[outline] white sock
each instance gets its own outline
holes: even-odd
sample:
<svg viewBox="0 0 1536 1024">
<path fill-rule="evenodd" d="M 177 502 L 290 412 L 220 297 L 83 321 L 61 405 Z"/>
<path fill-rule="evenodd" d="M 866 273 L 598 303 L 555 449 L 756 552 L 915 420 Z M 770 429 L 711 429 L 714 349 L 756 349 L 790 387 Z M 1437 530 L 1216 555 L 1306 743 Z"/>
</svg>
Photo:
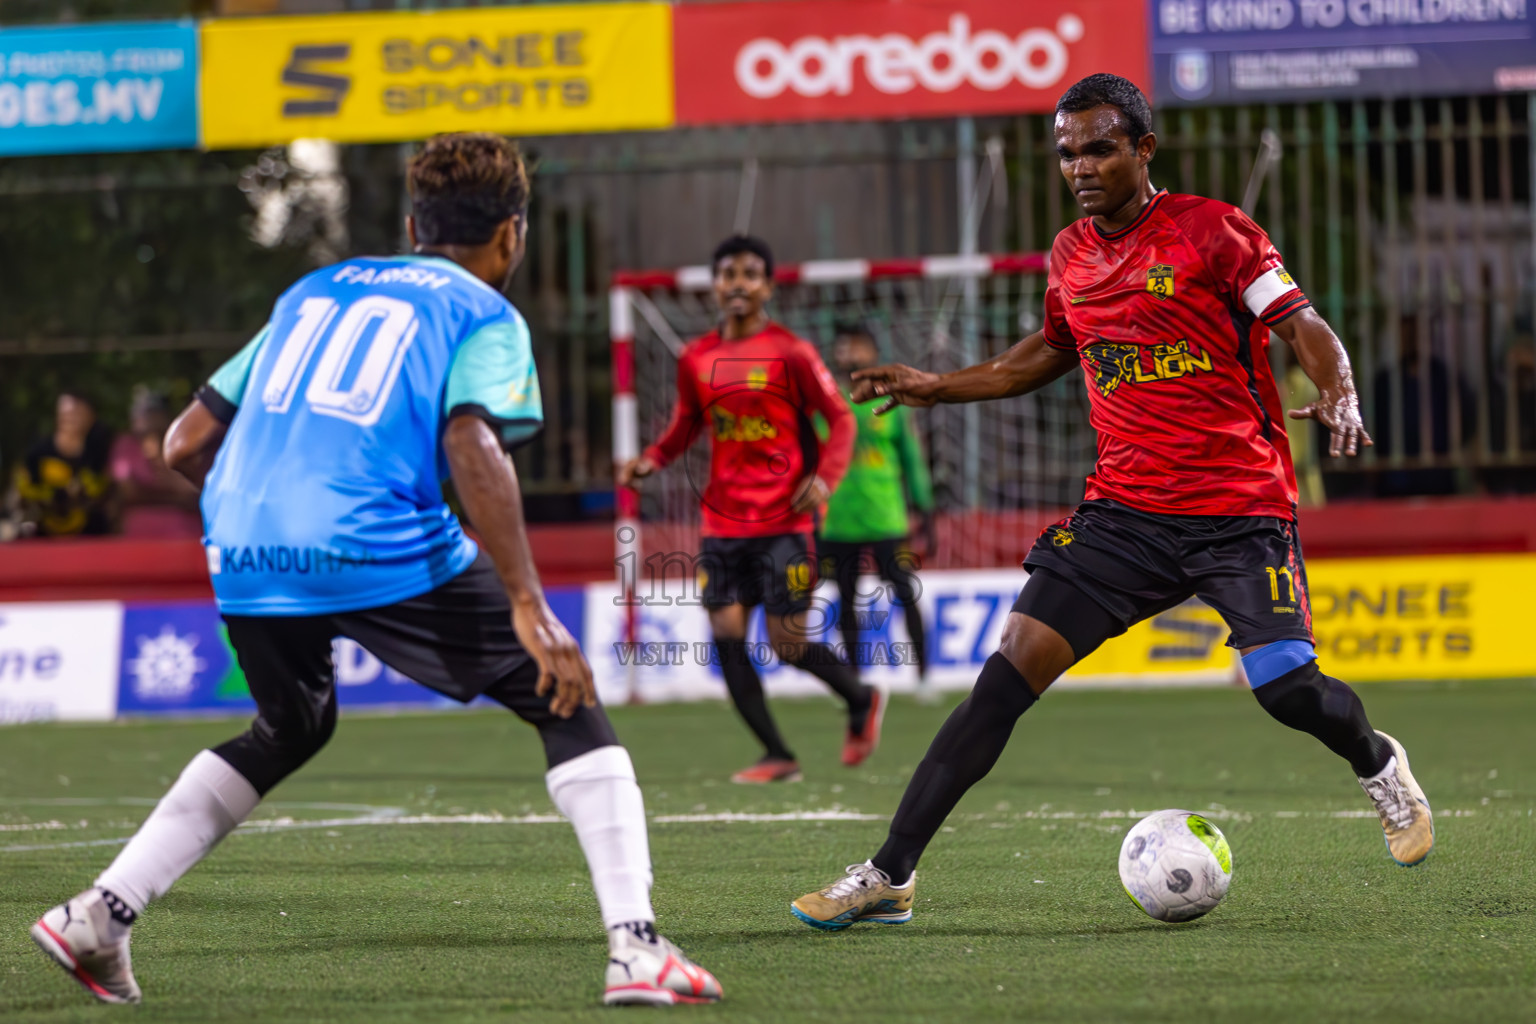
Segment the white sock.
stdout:
<svg viewBox="0 0 1536 1024">
<path fill-rule="evenodd" d="M 652 875 L 643 800 L 628 751 L 619 745 L 599 748 L 556 766 L 545 775 L 548 791 L 557 808 L 573 825 L 590 870 L 605 927 L 610 929 L 630 921 L 654 922 L 654 914 L 649 897 Z"/>
<path fill-rule="evenodd" d="M 1364 781 L 1375 781 L 1387 778 L 1394 774 L 1397 766 L 1397 760 L 1394 753 L 1389 759 L 1387 763 L 1381 771 L 1373 776 L 1365 777 Z"/>
<path fill-rule="evenodd" d="M 95 885 L 116 894 L 136 913 L 141 913 L 150 901 L 162 895 L 250 814 L 261 799 L 249 781 L 218 755 L 206 749 L 195 756 L 116 859 L 96 880 Z"/>
</svg>

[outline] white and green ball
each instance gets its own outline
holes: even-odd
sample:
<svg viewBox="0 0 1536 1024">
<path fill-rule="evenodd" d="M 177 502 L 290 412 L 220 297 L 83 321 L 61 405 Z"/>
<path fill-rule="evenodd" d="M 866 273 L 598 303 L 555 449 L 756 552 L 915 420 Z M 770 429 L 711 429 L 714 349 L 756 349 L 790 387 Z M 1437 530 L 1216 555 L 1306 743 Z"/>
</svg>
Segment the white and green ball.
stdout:
<svg viewBox="0 0 1536 1024">
<path fill-rule="evenodd" d="M 1140 908 L 1155 920 L 1181 923 L 1201 916 L 1213 909 L 1228 891 L 1232 873 L 1231 850 L 1224 835 L 1212 822 L 1193 812 L 1171 809 L 1152 813 L 1133 826 L 1126 835 L 1120 852 L 1119 872 L 1125 891 Z"/>
</svg>

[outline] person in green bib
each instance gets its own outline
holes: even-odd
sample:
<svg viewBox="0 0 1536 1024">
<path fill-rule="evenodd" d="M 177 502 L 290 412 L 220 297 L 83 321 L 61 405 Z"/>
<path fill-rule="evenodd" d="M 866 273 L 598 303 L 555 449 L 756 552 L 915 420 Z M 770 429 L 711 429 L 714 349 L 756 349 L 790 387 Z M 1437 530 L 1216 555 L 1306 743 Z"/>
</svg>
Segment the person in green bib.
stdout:
<svg viewBox="0 0 1536 1024">
<path fill-rule="evenodd" d="M 910 549 L 911 524 L 908 505 L 919 513 L 929 556 L 934 550 L 932 485 L 910 410 L 902 406 L 881 417 L 875 413 L 879 398 L 860 404 L 850 403 L 858 423 L 853 456 L 847 473 L 827 503 L 817 542 L 824 576 L 835 578 L 840 596 L 839 628 L 849 653 L 849 660 L 856 668 L 873 660 L 859 643 L 859 602 L 875 595 L 857 590 L 861 574 L 876 574 L 891 586 L 892 603 L 901 605 L 911 644 L 911 658 L 917 664 L 919 694 L 927 694 L 927 652 L 916 577 L 918 559 Z M 879 363 L 879 348 L 869 329 L 861 325 L 839 326 L 834 346 L 834 371 L 845 395 L 852 391 L 851 373 Z"/>
</svg>

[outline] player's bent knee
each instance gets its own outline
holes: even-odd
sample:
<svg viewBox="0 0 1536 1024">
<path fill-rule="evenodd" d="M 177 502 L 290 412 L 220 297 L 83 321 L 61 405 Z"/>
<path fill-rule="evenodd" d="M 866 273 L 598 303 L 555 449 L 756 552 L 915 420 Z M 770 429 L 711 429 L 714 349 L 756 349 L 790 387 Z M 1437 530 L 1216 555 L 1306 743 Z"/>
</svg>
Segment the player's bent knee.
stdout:
<svg viewBox="0 0 1536 1024">
<path fill-rule="evenodd" d="M 334 733 L 336 721 L 334 705 L 329 712 L 317 719 L 302 719 L 286 722 L 277 728 L 259 715 L 247 732 L 211 749 L 248 780 L 257 793 L 263 796 L 322 749 Z"/>
<path fill-rule="evenodd" d="M 1104 641 L 1125 632 L 1127 626 L 1066 578 L 1046 568 L 1037 567 L 1031 573 L 1013 606 L 1009 625 L 1024 632 L 1019 642 L 1061 644 L 1069 654 L 1069 660 L 1058 669 L 1058 674 L 1096 650 Z M 1015 618 L 1033 619 L 1035 626 L 1027 628 L 1028 623 L 1015 624 Z M 1005 628 L 1005 644 L 1009 636 Z"/>
<path fill-rule="evenodd" d="M 1297 639 L 1287 639 L 1270 643 L 1243 655 L 1241 659 L 1250 687 L 1256 691 L 1265 686 L 1289 676 L 1298 675 L 1298 670 L 1304 669 L 1310 664 L 1312 673 L 1301 673 L 1309 676 L 1314 673 L 1322 676 L 1316 665 L 1316 653 L 1314 645 L 1308 641 Z"/>
<path fill-rule="evenodd" d="M 1026 676 L 999 651 L 988 658 L 966 703 L 970 710 L 987 717 L 1005 718 L 1010 722 L 1015 720 L 1037 700 L 1037 691 L 1031 686 Z"/>
<path fill-rule="evenodd" d="M 998 652 L 1031 686 L 1035 693 L 1042 692 L 1076 661 L 1071 645 L 1051 627 L 1031 617 L 1014 612 L 1009 615 Z"/>
<path fill-rule="evenodd" d="M 1310 644 L 1300 641 L 1281 641 L 1244 657 L 1245 671 L 1249 672 L 1255 698 L 1270 716 L 1293 728 L 1311 732 L 1323 721 L 1363 719 L 1363 711 L 1357 696 L 1346 684 L 1323 673 L 1318 666 Z M 1297 644 L 1288 651 L 1275 651 L 1270 658 L 1250 667 L 1249 660 L 1282 644 Z"/>
<path fill-rule="evenodd" d="M 537 726 L 545 750 L 547 768 L 552 771 L 557 767 L 576 760 L 604 748 L 622 748 L 609 720 L 601 707 L 582 707 L 567 720 L 551 716 Z"/>
</svg>

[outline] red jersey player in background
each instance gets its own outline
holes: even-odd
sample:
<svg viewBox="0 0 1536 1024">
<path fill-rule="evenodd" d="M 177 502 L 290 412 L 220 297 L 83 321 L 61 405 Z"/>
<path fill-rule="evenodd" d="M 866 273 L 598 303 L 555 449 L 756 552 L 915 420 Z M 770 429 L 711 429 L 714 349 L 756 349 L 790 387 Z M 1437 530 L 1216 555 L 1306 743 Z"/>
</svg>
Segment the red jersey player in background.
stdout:
<svg viewBox="0 0 1536 1024">
<path fill-rule="evenodd" d="M 1077 82 L 1058 102 L 1054 133 L 1062 171 L 1085 215 L 1057 235 L 1051 255 L 1043 328 L 991 362 L 940 375 L 899 365 L 856 373 L 855 402 L 886 395 L 886 407 L 981 401 L 1022 395 L 1082 366 L 1098 438 L 1098 459 L 1081 506 L 1039 536 L 1024 563 L 1031 572 L 1006 624 L 999 651 L 986 662 L 971 694 L 948 719 L 914 773 L 880 852 L 830 886 L 793 902 L 794 915 L 813 927 L 837 931 L 863 919 L 893 923 L 910 920 L 917 860 L 963 794 L 990 771 L 1021 716 L 1065 670 L 1129 626 L 1197 595 L 1223 616 L 1259 704 L 1279 722 L 1313 735 L 1348 762 L 1379 815 L 1390 855 L 1404 866 L 1422 862 L 1433 844 L 1432 814 L 1399 742 L 1373 729 L 1355 692 L 1317 667 L 1305 573 L 1296 527 L 1296 485 L 1266 349 L 1271 330 L 1291 346 L 1321 397 L 1290 416 L 1317 420 L 1332 433 L 1331 455 L 1352 455 L 1368 444 L 1345 349 L 1290 277 L 1263 230 L 1230 204 L 1154 189 L 1147 169 L 1156 149 L 1150 106 L 1134 83 L 1100 73 Z"/>
<path fill-rule="evenodd" d="M 738 783 L 760 783 L 798 779 L 801 768 L 772 719 L 746 640 L 750 609 L 762 604 L 769 638 L 780 660 L 818 676 L 848 704 L 848 729 L 841 760 L 850 767 L 863 763 L 877 744 L 885 696 L 864 683 L 828 644 L 809 641 L 806 615 L 817 580 L 813 520 L 848 468 L 856 430 L 855 420 L 814 346 L 770 319 L 764 307 L 772 296 L 773 256 L 761 239 L 737 235 L 723 242 L 713 254 L 714 292 L 723 316 L 720 327 L 687 344 L 678 362 L 678 400 L 664 435 L 620 471 L 620 483 L 626 486 L 661 469 L 683 455 L 707 426 L 712 442 L 708 483 L 704 491 L 699 578 L 720 666 L 734 706 L 766 750 L 761 760 L 731 777 Z M 819 446 L 809 415 L 820 411 L 831 429 L 827 441 Z"/>
</svg>

